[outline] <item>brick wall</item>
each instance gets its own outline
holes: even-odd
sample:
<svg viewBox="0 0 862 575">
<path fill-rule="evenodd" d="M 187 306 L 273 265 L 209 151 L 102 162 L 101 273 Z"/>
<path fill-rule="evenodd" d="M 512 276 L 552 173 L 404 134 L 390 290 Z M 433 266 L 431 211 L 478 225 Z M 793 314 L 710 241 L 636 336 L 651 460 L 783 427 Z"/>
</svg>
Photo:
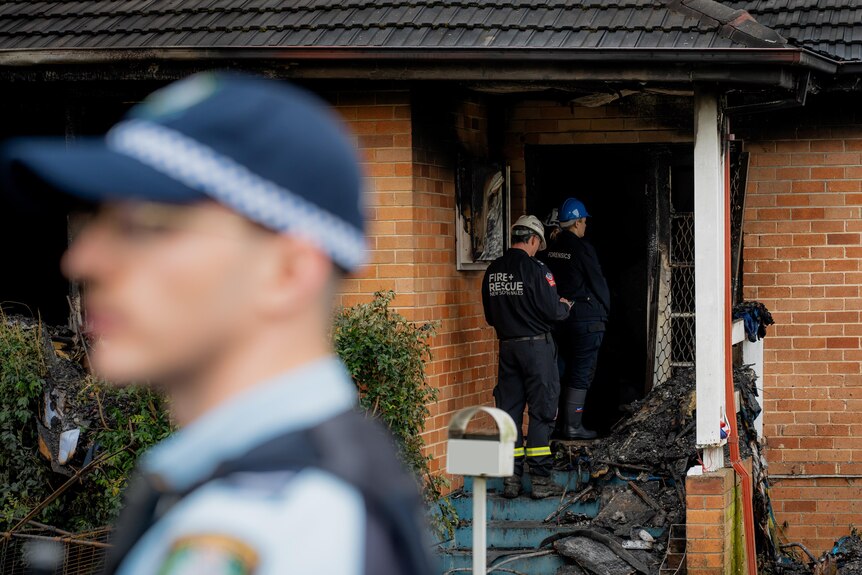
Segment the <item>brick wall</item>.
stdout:
<svg viewBox="0 0 862 575">
<path fill-rule="evenodd" d="M 715 472 L 686 478 L 686 562 L 688 575 L 728 575 L 745 573 L 745 543 L 742 519 L 741 483 L 732 468 L 725 468 Z M 751 464 L 749 459 L 745 464 L 750 473 Z"/>
<path fill-rule="evenodd" d="M 341 92 L 328 96 L 347 123 L 360 151 L 362 163 L 366 176 L 366 193 L 370 263 L 358 277 L 346 280 L 339 304 L 348 305 L 368 300 L 375 291 L 393 289 L 398 293 L 397 306 L 412 308 L 414 287 L 411 263 L 416 243 L 413 232 L 414 206 L 411 109 L 409 92 L 405 90 L 391 91 L 376 90 L 359 92 Z"/>
<path fill-rule="evenodd" d="M 438 467 L 445 469 L 446 428 L 454 412 L 468 406 L 482 404 L 493 405 L 491 391 L 496 382 L 496 340 L 492 329 L 485 323 L 481 301 L 481 271 L 456 271 L 455 232 L 456 216 L 455 169 L 458 149 L 480 156 L 487 153 L 487 108 L 479 98 L 422 92 L 414 96 L 414 184 L 418 214 L 416 232 L 418 265 L 416 269 L 416 318 L 440 322 L 433 350 L 434 359 L 428 366 L 429 382 L 440 390 L 440 400 L 431 407 L 431 417 L 425 439 Z"/>
<path fill-rule="evenodd" d="M 485 324 L 481 306 L 480 285 L 482 272 L 457 272 L 455 265 L 455 172 L 456 150 L 463 149 L 475 155 L 488 154 L 486 104 L 474 97 L 373 90 L 365 92 L 340 93 L 329 96 L 354 133 L 366 171 L 371 262 L 359 277 L 347 280 L 339 300 L 343 306 L 368 300 L 376 290 L 394 289 L 397 294 L 394 306 L 411 321 L 438 322 L 437 335 L 431 340 L 433 360 L 427 366 L 428 382 L 439 390 L 439 401 L 431 406 L 424 436 L 428 453 L 433 456 L 432 471 L 445 470 L 446 427 L 454 411 L 474 404 L 492 404 L 491 392 L 496 378 L 496 351 L 493 331 Z"/>
<path fill-rule="evenodd" d="M 763 301 L 777 320 L 765 341 L 764 433 L 768 443 L 767 455 L 772 475 L 798 475 L 775 483 L 772 493 L 778 523 L 786 525 L 787 536 L 820 552 L 830 547 L 836 538 L 849 532 L 849 526 L 862 524 L 862 480 L 809 477 L 815 475 L 862 475 L 862 375 L 860 371 L 862 249 L 862 118 L 838 112 L 853 112 L 859 105 L 835 97 L 810 100 L 806 110 L 740 122 L 751 158 L 744 227 L 744 297 Z"/>
</svg>

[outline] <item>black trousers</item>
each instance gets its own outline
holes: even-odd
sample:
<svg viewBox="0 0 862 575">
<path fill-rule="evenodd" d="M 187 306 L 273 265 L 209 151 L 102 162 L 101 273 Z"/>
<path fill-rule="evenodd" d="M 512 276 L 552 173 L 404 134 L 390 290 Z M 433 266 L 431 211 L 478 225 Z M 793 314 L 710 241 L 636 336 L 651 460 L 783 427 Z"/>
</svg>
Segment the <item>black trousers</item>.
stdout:
<svg viewBox="0 0 862 575">
<path fill-rule="evenodd" d="M 515 456 L 515 474 L 522 475 L 525 457 L 529 462 L 531 475 L 548 476 L 551 472 L 553 460 L 550 449 L 550 437 L 556 415 L 560 389 L 559 374 L 556 361 L 556 345 L 549 334 L 544 339 L 521 341 L 500 341 L 498 383 L 494 390 L 496 406 L 509 414 L 515 422 L 518 433 Z M 522 433 L 524 408 L 529 406 L 529 424 L 525 450 Z"/>
<path fill-rule="evenodd" d="M 563 367 L 561 378 L 561 388 L 566 389 L 575 389 L 588 390 L 593 382 L 596 370 L 598 356 L 605 330 L 604 322 L 570 322 L 561 326 L 555 334 Z"/>
</svg>

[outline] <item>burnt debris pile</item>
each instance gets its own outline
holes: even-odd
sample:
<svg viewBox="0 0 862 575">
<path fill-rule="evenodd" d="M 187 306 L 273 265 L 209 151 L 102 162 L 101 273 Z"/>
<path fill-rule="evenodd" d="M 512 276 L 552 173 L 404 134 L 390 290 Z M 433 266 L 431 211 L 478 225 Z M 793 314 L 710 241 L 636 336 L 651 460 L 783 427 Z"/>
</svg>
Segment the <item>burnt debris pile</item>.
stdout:
<svg viewBox="0 0 862 575">
<path fill-rule="evenodd" d="M 629 415 L 613 428 L 610 436 L 594 442 L 559 442 L 554 444 L 558 469 L 574 472 L 579 481 L 574 493 L 563 497 L 558 513 L 548 519 L 573 528 L 546 542 L 570 563 L 567 573 L 640 573 L 648 575 L 678 572 L 685 546 L 685 478 L 689 469 L 700 464 L 696 441 L 696 412 L 695 375 L 693 370 L 681 370 L 672 378 L 654 389 L 647 397 L 628 406 Z M 755 481 L 760 542 L 774 553 L 765 468 L 754 424 L 760 410 L 757 398 L 756 376 L 751 368 L 744 366 L 734 370 L 734 381 L 739 399 L 738 428 L 741 452 L 744 458 L 751 457 Z M 592 518 L 569 511 L 573 504 L 591 502 L 598 505 L 598 514 Z"/>
<path fill-rule="evenodd" d="M 765 575 L 837 575 L 862 575 L 862 538 L 854 527 L 849 535 L 842 537 L 836 542 L 832 549 L 824 553 L 819 557 L 815 557 L 805 546 L 798 543 L 791 543 L 780 546 L 785 550 L 795 555 L 783 555 L 775 563 L 764 570 Z"/>
<path fill-rule="evenodd" d="M 839 575 L 862 575 L 862 538 L 858 532 L 854 530 L 852 534 L 841 538 L 835 545 L 828 555 L 834 557 Z"/>
<path fill-rule="evenodd" d="M 696 444 L 696 399 L 694 370 L 680 370 L 674 377 L 654 389 L 647 397 L 628 406 L 625 410 L 630 414 L 612 429 L 611 435 L 589 446 L 571 445 L 561 452 L 562 463 L 566 466 L 587 463 L 592 477 L 600 477 L 619 469 L 644 472 L 676 479 L 684 478 L 686 471 L 698 463 Z M 740 411 L 737 422 L 740 436 L 740 447 L 743 457 L 749 457 L 759 448 L 754 422 L 760 411 L 756 387 L 756 375 L 750 367 L 744 366 L 734 370 L 734 382 L 740 398 Z"/>
</svg>

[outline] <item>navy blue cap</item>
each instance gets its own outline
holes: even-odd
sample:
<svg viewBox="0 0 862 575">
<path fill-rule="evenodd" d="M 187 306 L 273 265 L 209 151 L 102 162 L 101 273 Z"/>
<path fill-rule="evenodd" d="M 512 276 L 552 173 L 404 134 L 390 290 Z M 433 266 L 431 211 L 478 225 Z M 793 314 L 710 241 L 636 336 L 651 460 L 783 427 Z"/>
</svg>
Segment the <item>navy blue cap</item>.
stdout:
<svg viewBox="0 0 862 575">
<path fill-rule="evenodd" d="M 13 175 L 23 169 L 52 188 L 87 200 L 104 201 L 129 199 L 171 203 L 188 203 L 212 198 L 271 230 L 301 236 L 319 245 L 343 270 L 352 271 L 365 262 L 364 218 L 361 197 L 362 180 L 356 151 L 334 111 L 312 94 L 281 81 L 223 73 L 203 73 L 181 80 L 153 93 L 101 138 L 78 138 L 71 147 L 61 138 L 18 139 L 10 141 L 2 151 L 4 168 Z"/>
</svg>

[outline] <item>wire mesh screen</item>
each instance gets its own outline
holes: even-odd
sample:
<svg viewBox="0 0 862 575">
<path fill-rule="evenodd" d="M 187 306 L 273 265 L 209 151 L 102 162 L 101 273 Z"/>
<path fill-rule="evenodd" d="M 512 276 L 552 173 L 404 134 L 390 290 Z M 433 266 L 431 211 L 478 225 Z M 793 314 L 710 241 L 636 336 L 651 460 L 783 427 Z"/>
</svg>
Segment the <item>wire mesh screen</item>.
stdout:
<svg viewBox="0 0 862 575">
<path fill-rule="evenodd" d="M 671 339 L 670 343 L 671 353 L 671 368 L 694 366 L 695 352 L 695 292 L 694 277 L 695 273 L 694 260 L 694 214 L 690 212 L 676 212 L 671 206 L 671 232 L 670 291 L 671 295 L 670 308 Z"/>
<path fill-rule="evenodd" d="M 669 193 L 669 201 L 658 203 L 670 214 L 659 214 L 659 222 L 664 222 L 668 228 L 666 244 L 662 244 L 661 267 L 659 279 L 654 378 L 653 385 L 659 385 L 671 377 L 676 369 L 694 366 L 695 358 L 695 289 L 693 187 L 671 190 L 669 185 L 667 190 L 661 193 Z M 736 295 L 740 282 L 742 233 L 748 163 L 748 154 L 742 151 L 741 142 L 733 142 L 730 155 L 731 233 L 733 288 Z"/>
<path fill-rule="evenodd" d="M 694 366 L 695 348 L 694 236 L 693 191 L 682 198 L 678 189 L 674 194 L 670 194 L 669 202 L 661 202 L 670 213 L 659 215 L 659 221 L 667 222 L 669 229 L 667 244 L 661 256 L 661 270 L 659 275 L 658 304 L 654 377 L 653 385 L 661 384 L 672 376 L 676 368 Z"/>
<path fill-rule="evenodd" d="M 662 267 L 659 279 L 659 312 L 657 317 L 654 385 L 661 384 L 672 376 L 676 368 L 694 366 L 695 334 L 694 251 L 693 212 L 675 212 L 671 209 L 671 231 L 669 245 L 669 254 L 662 254 Z"/>
<path fill-rule="evenodd" d="M 47 573 L 52 571 L 46 568 L 36 569 L 36 562 L 33 558 L 37 554 L 44 557 L 45 552 L 51 553 L 56 552 L 56 557 L 52 564 L 63 562 L 52 572 L 56 575 L 94 575 L 102 572 L 108 547 L 109 531 L 106 529 L 86 533 L 62 535 L 41 531 L 32 531 L 11 534 L 7 537 L 0 538 L 0 575 L 27 575 L 34 572 Z M 37 550 L 37 546 L 43 546 L 41 550 Z"/>
</svg>

